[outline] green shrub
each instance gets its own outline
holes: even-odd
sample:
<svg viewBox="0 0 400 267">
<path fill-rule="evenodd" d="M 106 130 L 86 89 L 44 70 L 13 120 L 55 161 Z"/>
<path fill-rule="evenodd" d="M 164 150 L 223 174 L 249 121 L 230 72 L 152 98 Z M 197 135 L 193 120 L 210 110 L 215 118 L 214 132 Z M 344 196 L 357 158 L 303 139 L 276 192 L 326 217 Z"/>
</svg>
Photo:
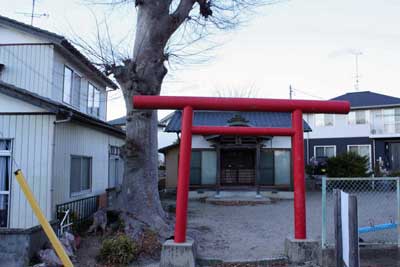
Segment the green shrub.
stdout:
<svg viewBox="0 0 400 267">
<path fill-rule="evenodd" d="M 400 177 L 400 171 L 396 171 L 389 173 L 390 174 L 386 176 L 393 177 Z"/>
<path fill-rule="evenodd" d="M 124 234 L 119 234 L 121 235 L 114 236 L 110 238 L 105 239 L 102 244 L 98 258 L 99 261 L 105 264 L 120 265 L 124 265 L 128 264 L 134 260 L 136 260 L 139 252 L 139 247 L 134 241 Z"/>
<path fill-rule="evenodd" d="M 367 157 L 359 155 L 353 152 L 344 153 L 332 158 L 327 159 L 327 175 L 330 177 L 364 177 L 368 176 L 368 168 L 367 168 L 369 161 Z"/>
</svg>

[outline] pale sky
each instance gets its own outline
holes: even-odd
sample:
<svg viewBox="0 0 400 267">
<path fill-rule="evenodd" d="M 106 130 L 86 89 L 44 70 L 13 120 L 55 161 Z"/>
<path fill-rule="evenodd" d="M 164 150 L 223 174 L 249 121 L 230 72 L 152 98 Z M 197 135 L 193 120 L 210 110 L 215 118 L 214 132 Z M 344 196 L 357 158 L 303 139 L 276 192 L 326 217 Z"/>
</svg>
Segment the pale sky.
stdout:
<svg viewBox="0 0 400 267">
<path fill-rule="evenodd" d="M 368 90 L 400 97 L 400 91 L 398 85 L 398 73 L 400 69 L 400 0 L 291 0 L 257 10 L 257 16 L 246 25 L 231 33 L 220 32 L 218 41 L 223 40 L 224 45 L 213 51 L 213 59 L 203 64 L 176 68 L 170 71 L 162 90 L 162 95 L 186 95 L 207 96 L 214 95 L 217 88 L 237 88 L 253 86 L 259 90 L 259 97 L 272 98 L 288 98 L 290 84 L 295 88 L 308 93 L 308 95 L 298 92 L 293 97 L 297 99 L 328 99 L 354 90 L 355 76 L 355 65 L 354 50 L 364 53 L 359 57 L 360 91 Z M 101 17 L 104 12 L 105 7 L 84 7 L 84 0 L 36 0 L 37 4 L 36 13 L 49 13 L 49 18 L 37 18 L 34 25 L 70 37 L 73 31 L 83 37 L 95 31 L 95 24 L 91 10 Z M 109 24 L 118 25 L 120 29 L 111 33 L 115 36 L 133 35 L 131 25 L 135 25 L 134 10 L 120 10 L 108 14 Z M 30 12 L 32 0 L 1 0 L 0 14 L 29 23 L 30 19 L 17 12 Z M 108 120 L 124 115 L 124 105 L 119 93 L 111 93 L 109 102 Z"/>
</svg>

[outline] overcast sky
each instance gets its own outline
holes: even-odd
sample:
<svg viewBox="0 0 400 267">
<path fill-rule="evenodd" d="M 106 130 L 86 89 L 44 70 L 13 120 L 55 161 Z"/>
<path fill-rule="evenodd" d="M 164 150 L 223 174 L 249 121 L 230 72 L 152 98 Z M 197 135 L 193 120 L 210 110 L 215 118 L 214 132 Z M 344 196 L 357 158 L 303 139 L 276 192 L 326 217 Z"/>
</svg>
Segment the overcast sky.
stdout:
<svg viewBox="0 0 400 267">
<path fill-rule="evenodd" d="M 288 98 L 290 84 L 298 90 L 293 98 L 319 99 L 328 99 L 345 93 L 354 91 L 355 75 L 354 51 L 360 51 L 364 54 L 359 57 L 360 91 L 368 90 L 400 97 L 398 82 L 400 66 L 400 0 L 291 0 L 257 10 L 257 14 L 248 24 L 231 33 L 221 33 L 217 40 L 225 44 L 213 51 L 213 59 L 203 64 L 172 69 L 162 90 L 162 95 L 214 95 L 217 88 L 239 88 L 253 86 L 259 90 L 259 97 L 272 98 Z M 104 7 L 85 6 L 83 0 L 36 0 L 37 4 L 36 13 L 49 13 L 49 18 L 37 18 L 34 25 L 71 37 L 74 32 L 84 37 L 95 31 L 93 13 L 100 17 L 104 14 Z M 112 13 L 108 12 L 113 36 L 132 35 L 132 26 L 135 22 L 134 10 L 120 9 Z M 0 14 L 29 23 L 30 19 L 19 12 L 30 12 L 32 0 L 0 0 L 3 4 L 0 10 Z M 119 93 L 111 93 L 107 118 L 112 119 L 124 115 L 124 105 Z M 120 30 L 114 30 L 116 24 Z"/>
</svg>

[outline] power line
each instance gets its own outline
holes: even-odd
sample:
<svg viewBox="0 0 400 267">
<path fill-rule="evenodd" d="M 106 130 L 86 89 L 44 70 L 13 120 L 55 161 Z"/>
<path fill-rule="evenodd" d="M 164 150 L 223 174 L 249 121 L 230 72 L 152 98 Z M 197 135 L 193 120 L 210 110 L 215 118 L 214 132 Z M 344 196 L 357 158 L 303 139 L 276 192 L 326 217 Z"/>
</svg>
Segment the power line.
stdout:
<svg viewBox="0 0 400 267">
<path fill-rule="evenodd" d="M 325 98 L 312 94 L 303 90 L 298 89 L 296 88 L 292 88 L 294 87 L 290 86 L 290 99 L 292 99 L 292 96 L 294 92 L 298 92 L 304 95 L 308 95 L 307 96 L 322 100 L 325 100 Z"/>
</svg>

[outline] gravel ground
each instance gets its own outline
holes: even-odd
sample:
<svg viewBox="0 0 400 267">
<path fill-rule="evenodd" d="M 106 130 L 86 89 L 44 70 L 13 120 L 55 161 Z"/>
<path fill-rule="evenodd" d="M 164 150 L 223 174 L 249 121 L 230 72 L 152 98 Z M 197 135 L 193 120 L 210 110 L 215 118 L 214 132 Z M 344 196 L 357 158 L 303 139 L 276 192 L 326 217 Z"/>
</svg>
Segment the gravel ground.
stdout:
<svg viewBox="0 0 400 267">
<path fill-rule="evenodd" d="M 213 259 L 221 259 L 227 261 L 256 260 L 271 258 L 282 257 L 284 252 L 284 241 L 286 237 L 293 236 L 293 200 L 280 200 L 271 204 L 251 206 L 220 206 L 194 201 L 189 201 L 189 218 L 188 227 L 200 233 L 195 235 L 198 242 L 198 253 L 200 258 Z M 382 193 L 358 193 L 359 217 L 359 226 L 367 226 L 371 224 L 387 223 L 395 220 L 397 213 L 396 208 L 395 191 Z M 308 192 L 306 197 L 307 219 L 307 230 L 308 238 L 320 240 L 321 236 L 321 192 Z M 372 233 L 363 234 L 359 236 L 366 242 L 397 242 L 396 228 Z M 328 207 L 327 211 L 328 217 L 327 238 L 330 244 L 333 244 L 333 202 L 328 201 Z"/>
<path fill-rule="evenodd" d="M 284 243 L 285 237 L 293 235 L 293 200 L 280 200 L 273 204 L 250 206 L 216 206 L 196 201 L 190 201 L 189 206 L 189 219 L 188 224 L 191 229 L 202 233 L 195 236 L 198 242 L 198 254 L 200 258 L 215 259 L 221 259 L 225 261 L 258 260 L 269 258 L 282 257 L 284 252 Z M 321 199 L 319 193 L 309 193 L 307 196 L 307 215 L 308 236 L 311 238 L 320 238 L 321 226 Z"/>
</svg>

